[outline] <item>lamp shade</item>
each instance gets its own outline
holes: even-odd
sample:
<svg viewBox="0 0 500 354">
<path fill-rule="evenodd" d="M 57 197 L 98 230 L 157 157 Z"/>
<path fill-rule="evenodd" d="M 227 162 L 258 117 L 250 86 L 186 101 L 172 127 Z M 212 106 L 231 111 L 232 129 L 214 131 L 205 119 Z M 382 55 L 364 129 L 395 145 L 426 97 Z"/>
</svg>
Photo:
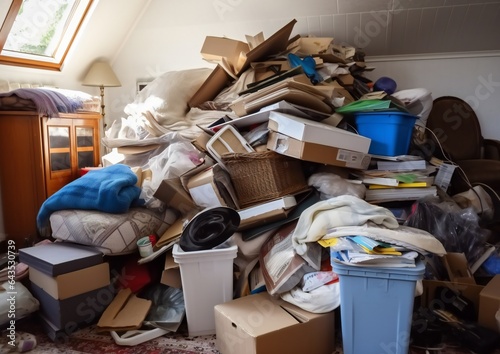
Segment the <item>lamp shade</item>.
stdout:
<svg viewBox="0 0 500 354">
<path fill-rule="evenodd" d="M 87 86 L 119 87 L 121 84 L 110 66 L 107 62 L 94 62 L 83 80 L 82 85 Z"/>
</svg>

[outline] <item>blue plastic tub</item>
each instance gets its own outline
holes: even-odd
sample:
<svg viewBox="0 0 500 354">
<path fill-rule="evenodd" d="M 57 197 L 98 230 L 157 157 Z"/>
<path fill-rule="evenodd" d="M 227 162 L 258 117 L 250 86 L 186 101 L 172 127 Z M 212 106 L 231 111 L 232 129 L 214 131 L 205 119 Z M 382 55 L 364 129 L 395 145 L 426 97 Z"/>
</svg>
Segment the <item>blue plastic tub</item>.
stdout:
<svg viewBox="0 0 500 354">
<path fill-rule="evenodd" d="M 417 117 L 407 113 L 396 111 L 386 111 L 382 112 L 376 112 L 354 113 L 354 122 L 357 130 L 360 135 L 370 138 L 371 142 L 369 150 L 369 154 L 389 156 L 407 155 L 414 127 Z"/>
<path fill-rule="evenodd" d="M 339 275 L 340 289 L 340 305 L 342 332 L 342 337 L 344 354 L 377 354 L 381 353 L 408 354 L 409 347 L 416 281 L 422 279 L 425 269 L 423 262 L 418 261 L 415 268 L 389 268 L 353 266 L 332 262 L 333 270 Z"/>
</svg>

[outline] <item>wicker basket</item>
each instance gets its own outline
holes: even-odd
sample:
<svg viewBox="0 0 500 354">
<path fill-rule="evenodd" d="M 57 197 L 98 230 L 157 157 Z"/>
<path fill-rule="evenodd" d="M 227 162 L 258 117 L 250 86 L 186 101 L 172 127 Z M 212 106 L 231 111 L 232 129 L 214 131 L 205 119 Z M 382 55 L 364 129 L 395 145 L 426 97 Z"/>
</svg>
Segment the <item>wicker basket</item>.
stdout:
<svg viewBox="0 0 500 354">
<path fill-rule="evenodd" d="M 273 151 L 267 151 L 263 152 L 241 153 L 222 154 L 223 162 L 230 175 L 233 184 L 241 207 L 244 207 L 264 201 L 270 200 L 301 191 L 307 188 L 307 184 L 301 164 L 300 160 L 279 154 Z"/>
</svg>

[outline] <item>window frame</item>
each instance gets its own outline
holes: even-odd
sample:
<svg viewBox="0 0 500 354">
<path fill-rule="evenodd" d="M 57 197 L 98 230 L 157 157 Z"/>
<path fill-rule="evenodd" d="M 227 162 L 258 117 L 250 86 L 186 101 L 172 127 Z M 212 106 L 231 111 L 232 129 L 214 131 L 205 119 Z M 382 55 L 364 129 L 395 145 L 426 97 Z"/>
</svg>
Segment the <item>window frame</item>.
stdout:
<svg viewBox="0 0 500 354">
<path fill-rule="evenodd" d="M 53 57 L 48 58 L 31 54 L 22 58 L 14 56 L 9 56 L 1 53 L 23 2 L 23 0 L 11 0 L 11 4 L 0 29 L 0 64 L 40 69 L 46 70 L 61 71 L 63 65 L 67 55 L 89 12 L 96 0 L 88 0 L 87 4 L 81 4 L 77 6 L 83 6 L 80 17 L 70 20 L 79 22 L 73 27 L 74 31 L 70 34 L 66 34 L 68 39 L 65 46 L 59 49 L 56 57 L 60 57 L 59 61 Z M 47 59 L 36 59 L 38 57 Z M 64 43 L 64 39 L 60 41 Z"/>
</svg>

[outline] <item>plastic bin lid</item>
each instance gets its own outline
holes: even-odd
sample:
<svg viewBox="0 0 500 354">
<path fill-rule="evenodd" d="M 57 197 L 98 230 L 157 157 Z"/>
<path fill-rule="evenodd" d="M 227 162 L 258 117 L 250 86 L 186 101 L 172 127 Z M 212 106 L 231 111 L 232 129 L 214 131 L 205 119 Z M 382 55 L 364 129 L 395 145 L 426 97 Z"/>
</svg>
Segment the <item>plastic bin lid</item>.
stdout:
<svg viewBox="0 0 500 354">
<path fill-rule="evenodd" d="M 402 268 L 398 267 L 368 267 L 349 265 L 335 261 L 333 261 L 332 265 L 334 272 L 341 276 L 354 276 L 365 277 L 380 278 L 402 280 L 418 280 L 422 278 L 425 271 L 425 265 L 423 261 L 417 261 L 415 267 L 406 267 Z"/>
</svg>

